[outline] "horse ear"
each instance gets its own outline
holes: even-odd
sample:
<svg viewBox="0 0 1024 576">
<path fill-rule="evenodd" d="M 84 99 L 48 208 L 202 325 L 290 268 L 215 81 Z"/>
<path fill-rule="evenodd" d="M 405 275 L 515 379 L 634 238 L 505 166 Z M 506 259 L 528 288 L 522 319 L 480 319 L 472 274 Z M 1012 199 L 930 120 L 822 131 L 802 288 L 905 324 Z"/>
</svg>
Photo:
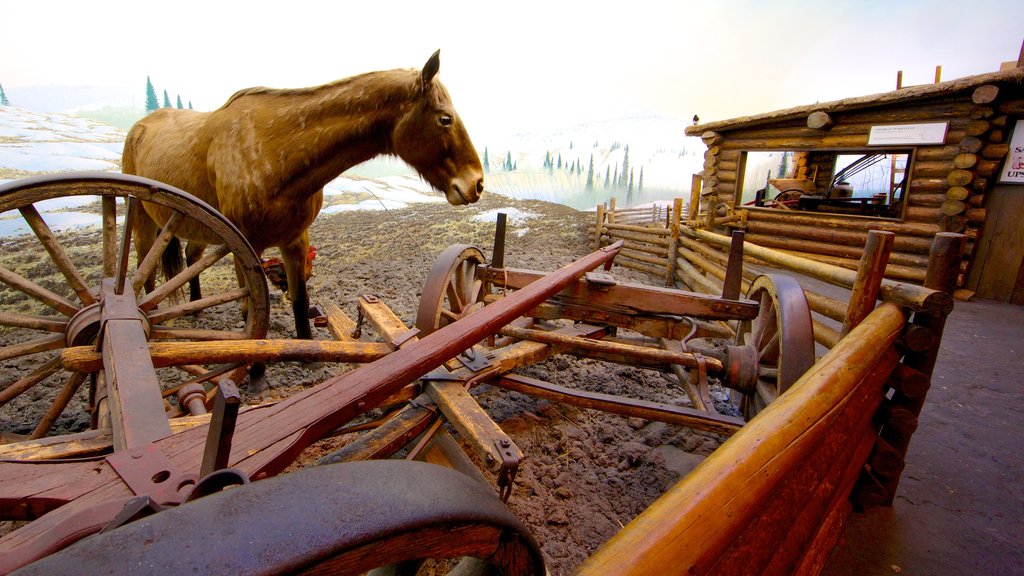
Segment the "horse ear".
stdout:
<svg viewBox="0 0 1024 576">
<path fill-rule="evenodd" d="M 439 70 L 440 63 L 439 60 L 440 49 L 438 49 L 427 61 L 422 70 L 422 80 L 424 87 L 428 87 L 433 78 Z"/>
</svg>

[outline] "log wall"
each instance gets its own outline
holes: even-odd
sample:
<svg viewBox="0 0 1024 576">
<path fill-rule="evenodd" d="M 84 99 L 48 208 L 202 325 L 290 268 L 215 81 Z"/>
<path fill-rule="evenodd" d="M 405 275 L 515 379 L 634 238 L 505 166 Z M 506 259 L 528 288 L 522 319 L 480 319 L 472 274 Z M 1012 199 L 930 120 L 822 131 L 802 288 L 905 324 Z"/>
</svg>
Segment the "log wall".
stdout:
<svg viewBox="0 0 1024 576">
<path fill-rule="evenodd" d="M 908 146 L 915 149 L 903 216 L 899 221 L 762 208 L 748 209 L 743 223 L 731 223 L 726 226 L 748 230 L 748 238 L 758 244 L 855 270 L 868 229 L 888 230 L 897 234 L 897 242 L 885 277 L 919 283 L 923 282 L 931 238 L 938 232 L 964 233 L 968 239 L 957 286 L 963 286 L 986 220 L 986 193 L 990 190 L 1008 153 L 1009 122 L 1024 110 L 1024 87 L 1020 83 L 1017 72 L 1012 81 L 995 81 L 978 86 L 969 82 L 952 83 L 950 90 L 934 89 L 920 97 L 900 98 L 898 94 L 853 108 L 842 106 L 846 101 L 833 102 L 833 110 L 779 114 L 746 122 L 736 121 L 701 133 L 699 125 L 686 130 L 689 135 L 700 135 L 707 147 L 702 177 L 703 194 L 700 212 L 721 211 L 724 205 L 737 210 L 738 186 L 742 179 L 744 153 L 750 151 L 853 148 L 866 148 L 872 125 L 948 121 L 947 135 L 941 144 Z M 816 168 L 798 155 L 798 176 L 812 177 Z M 818 166 L 816 181 L 820 190 L 830 177 L 831 167 Z"/>
</svg>

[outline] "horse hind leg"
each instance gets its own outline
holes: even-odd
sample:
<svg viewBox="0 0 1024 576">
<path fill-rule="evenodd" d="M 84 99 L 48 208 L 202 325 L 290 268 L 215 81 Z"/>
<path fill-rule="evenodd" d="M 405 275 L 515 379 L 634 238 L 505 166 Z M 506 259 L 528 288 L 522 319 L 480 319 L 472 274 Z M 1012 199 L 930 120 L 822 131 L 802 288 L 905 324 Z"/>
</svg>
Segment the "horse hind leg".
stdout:
<svg viewBox="0 0 1024 576">
<path fill-rule="evenodd" d="M 202 258 L 206 245 L 193 241 L 189 241 L 186 246 L 185 255 L 186 264 L 190 266 L 196 263 Z M 199 276 L 197 275 L 189 279 L 190 301 L 195 301 L 201 299 L 202 295 Z"/>
</svg>

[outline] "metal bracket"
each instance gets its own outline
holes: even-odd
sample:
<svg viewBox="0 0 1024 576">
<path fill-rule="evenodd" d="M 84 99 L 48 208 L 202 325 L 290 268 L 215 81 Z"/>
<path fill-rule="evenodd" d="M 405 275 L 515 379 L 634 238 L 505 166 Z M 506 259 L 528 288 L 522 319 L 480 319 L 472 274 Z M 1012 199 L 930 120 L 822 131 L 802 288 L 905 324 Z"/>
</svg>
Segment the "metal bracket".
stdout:
<svg viewBox="0 0 1024 576">
<path fill-rule="evenodd" d="M 502 458 L 502 462 L 498 472 L 497 483 L 499 490 L 499 495 L 502 501 L 506 503 L 512 492 L 514 480 L 518 472 L 519 460 L 510 449 L 512 445 L 509 439 L 501 439 L 494 442 L 495 447 Z"/>
<path fill-rule="evenodd" d="M 391 342 L 392 346 L 397 349 L 414 337 L 418 336 L 420 332 L 419 329 L 414 327 L 394 337 Z"/>
<path fill-rule="evenodd" d="M 196 483 L 198 476 L 194 473 L 182 473 L 153 443 L 140 447 L 116 452 L 106 456 L 106 460 L 131 490 L 138 496 L 149 496 L 156 503 L 162 506 L 181 504 Z"/>
<path fill-rule="evenodd" d="M 475 373 L 489 368 L 492 364 L 491 360 L 487 358 L 487 355 L 482 353 L 477 352 L 475 348 L 470 348 L 460 354 L 456 357 L 461 363 Z"/>
</svg>

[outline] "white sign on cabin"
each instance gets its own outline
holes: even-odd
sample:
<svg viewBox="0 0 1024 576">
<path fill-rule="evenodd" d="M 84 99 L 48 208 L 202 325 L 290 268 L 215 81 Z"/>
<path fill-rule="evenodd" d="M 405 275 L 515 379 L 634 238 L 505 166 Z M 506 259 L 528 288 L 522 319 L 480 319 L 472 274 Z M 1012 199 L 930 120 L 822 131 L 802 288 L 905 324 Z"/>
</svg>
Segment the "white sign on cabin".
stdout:
<svg viewBox="0 0 1024 576">
<path fill-rule="evenodd" d="M 1017 120 L 1010 143 L 1009 151 L 999 181 L 1003 183 L 1024 183 L 1024 119 Z"/>
<path fill-rule="evenodd" d="M 871 126 L 868 145 L 874 146 L 920 144 L 944 144 L 948 122 L 938 122 L 934 123 L 927 123 Z"/>
</svg>

